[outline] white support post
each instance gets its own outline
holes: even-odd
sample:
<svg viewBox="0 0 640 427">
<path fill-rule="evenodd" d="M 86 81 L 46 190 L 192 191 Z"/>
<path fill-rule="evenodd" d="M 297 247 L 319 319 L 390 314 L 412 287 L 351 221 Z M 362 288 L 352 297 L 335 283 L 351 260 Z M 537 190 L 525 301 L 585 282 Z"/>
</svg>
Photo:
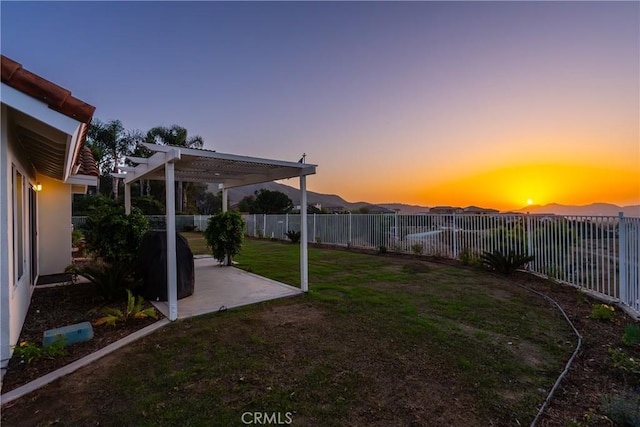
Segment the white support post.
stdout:
<svg viewBox="0 0 640 427">
<path fill-rule="evenodd" d="M 227 212 L 228 210 L 228 190 L 227 188 L 223 188 L 222 191 L 222 212 Z"/>
<path fill-rule="evenodd" d="M 526 217 L 526 226 L 527 248 L 527 256 L 531 256 L 534 255 L 532 236 L 533 230 L 532 231 L 531 217 L 529 212 L 527 212 Z M 534 261 L 530 261 L 527 265 L 527 269 L 532 270 L 533 268 L 533 264 L 536 260 L 534 258 Z"/>
<path fill-rule="evenodd" d="M 174 163 L 169 162 L 165 164 L 166 212 L 167 252 L 167 284 L 169 311 L 169 320 L 173 321 L 177 319 L 178 315 L 177 304 L 177 276 L 176 243 L 175 208 L 175 182 Z"/>
<path fill-rule="evenodd" d="M 301 237 L 300 248 L 301 282 L 301 290 L 304 292 L 308 292 L 308 246 L 307 219 L 307 202 L 306 179 L 306 175 L 301 175 L 300 178 L 301 204 L 300 210 L 301 218 Z"/>
<path fill-rule="evenodd" d="M 619 212 L 618 219 L 618 242 L 619 248 L 618 252 L 619 266 L 619 299 L 623 304 L 627 305 L 629 304 L 628 297 L 628 292 L 629 286 L 627 268 L 628 267 L 627 260 L 627 248 L 626 229 L 625 220 L 622 212 Z"/>
<path fill-rule="evenodd" d="M 131 183 L 125 182 L 124 189 L 124 200 L 125 214 L 128 215 L 131 213 Z"/>
</svg>

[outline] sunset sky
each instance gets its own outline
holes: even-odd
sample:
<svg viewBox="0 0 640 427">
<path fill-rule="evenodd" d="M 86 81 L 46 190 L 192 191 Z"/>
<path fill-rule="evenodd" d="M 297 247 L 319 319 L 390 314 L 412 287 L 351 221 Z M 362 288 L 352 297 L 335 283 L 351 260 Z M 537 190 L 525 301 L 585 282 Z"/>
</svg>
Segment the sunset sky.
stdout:
<svg viewBox="0 0 640 427">
<path fill-rule="evenodd" d="M 424 205 L 475 205 L 506 210 L 520 208 L 527 204 L 608 202 L 622 205 L 640 204 L 640 2 L 326 2 L 134 2 L 25 2 L 1 2 L 1 53 L 21 63 L 24 67 L 70 90 L 77 97 L 97 107 L 95 117 L 103 120 L 120 119 L 126 128 L 145 131 L 154 126 L 178 124 L 203 137 L 206 148 L 239 154 L 297 161 L 305 151 L 308 162 L 319 165 L 318 174 L 308 179 L 309 190 L 338 194 L 349 201 L 396 202 Z"/>
</svg>

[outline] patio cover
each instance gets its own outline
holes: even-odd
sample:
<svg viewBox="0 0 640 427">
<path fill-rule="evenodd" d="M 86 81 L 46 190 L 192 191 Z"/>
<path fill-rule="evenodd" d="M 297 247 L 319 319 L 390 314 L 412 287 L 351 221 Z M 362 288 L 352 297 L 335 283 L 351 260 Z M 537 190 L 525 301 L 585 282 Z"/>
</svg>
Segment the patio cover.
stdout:
<svg viewBox="0 0 640 427">
<path fill-rule="evenodd" d="M 187 182 L 218 183 L 223 195 L 223 212 L 228 210 L 228 189 L 236 187 L 296 177 L 300 177 L 301 205 L 301 290 L 308 292 L 308 256 L 306 175 L 316 174 L 316 165 L 219 153 L 214 151 L 143 143 L 145 147 L 154 153 L 150 158 L 127 157 L 136 167 L 119 167 L 127 173 L 114 175 L 125 180 L 125 209 L 128 214 L 131 208 L 131 183 L 141 179 L 166 180 L 167 254 L 167 263 L 169 320 L 177 320 L 177 280 L 175 222 L 175 181 Z"/>
</svg>

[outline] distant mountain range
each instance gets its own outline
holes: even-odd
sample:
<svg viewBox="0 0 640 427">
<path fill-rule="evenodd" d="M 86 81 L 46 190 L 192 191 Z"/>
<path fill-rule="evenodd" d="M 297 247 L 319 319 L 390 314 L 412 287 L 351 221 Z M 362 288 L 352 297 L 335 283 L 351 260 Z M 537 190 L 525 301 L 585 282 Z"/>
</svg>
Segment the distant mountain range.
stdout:
<svg viewBox="0 0 640 427">
<path fill-rule="evenodd" d="M 565 205 L 553 203 L 545 205 L 533 205 L 524 207 L 513 212 L 547 213 L 561 215 L 584 215 L 617 216 L 619 212 L 623 212 L 624 216 L 640 217 L 640 205 L 618 206 L 613 204 L 597 203 L 581 206 Z M 415 214 L 428 212 L 429 208 L 425 206 L 411 205 L 399 203 L 392 203 L 374 204 L 362 201 L 358 202 L 349 202 L 336 194 L 325 194 L 307 191 L 308 204 L 318 204 L 326 208 L 335 208 L 342 207 L 350 211 L 365 207 L 383 210 L 397 211 L 403 214 Z M 259 184 L 236 188 L 229 190 L 229 200 L 230 206 L 239 203 L 244 197 L 253 195 L 257 191 L 264 189 L 283 192 L 298 206 L 300 197 L 299 189 L 287 185 L 274 182 Z"/>
<path fill-rule="evenodd" d="M 608 216 L 617 216 L 621 211 L 624 216 L 635 217 L 640 217 L 640 205 L 620 206 L 612 204 L 602 203 L 595 203 L 581 206 L 567 205 L 553 203 L 545 205 L 533 205 L 525 207 L 514 212 L 545 213 L 552 213 L 558 215 L 585 215 Z"/>
</svg>

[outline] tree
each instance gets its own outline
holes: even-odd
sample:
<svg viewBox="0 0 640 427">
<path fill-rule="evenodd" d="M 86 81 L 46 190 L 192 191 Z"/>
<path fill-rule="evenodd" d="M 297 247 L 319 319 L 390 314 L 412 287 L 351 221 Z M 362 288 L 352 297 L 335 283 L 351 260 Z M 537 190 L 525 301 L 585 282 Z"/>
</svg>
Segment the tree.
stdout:
<svg viewBox="0 0 640 427">
<path fill-rule="evenodd" d="M 123 164 L 125 156 L 130 154 L 136 145 L 143 140 L 142 134 L 138 131 L 126 131 L 120 120 L 114 120 L 105 123 L 97 119 L 90 124 L 87 134 L 87 143 L 95 157 L 100 169 L 101 174 L 107 176 L 111 173 L 118 173 L 118 167 Z M 113 184 L 112 189 L 115 198 L 118 198 L 118 178 L 112 177 Z"/>
<path fill-rule="evenodd" d="M 282 214 L 290 212 L 293 208 L 293 203 L 287 195 L 279 191 L 274 191 L 263 189 L 261 189 L 260 192 L 256 193 L 254 209 L 256 211 L 250 213 L 273 214 Z"/>
<path fill-rule="evenodd" d="M 246 196 L 239 202 L 238 206 L 238 210 L 241 212 L 256 213 L 255 198 L 254 196 Z"/>
<path fill-rule="evenodd" d="M 232 257 L 238 254 L 241 248 L 245 224 L 243 219 L 240 213 L 232 211 L 218 213 L 209 219 L 207 228 L 204 232 L 204 236 L 208 246 L 212 249 L 212 253 L 215 258 L 222 261 L 226 259 L 226 265 L 232 265 Z"/>
<path fill-rule="evenodd" d="M 308 204 L 307 207 L 307 213 L 310 214 L 318 214 L 327 213 L 329 212 L 324 212 L 320 207 L 319 209 L 316 205 L 310 204 Z"/>
<path fill-rule="evenodd" d="M 155 127 L 149 130 L 146 135 L 146 142 L 164 145 L 168 145 L 187 148 L 202 148 L 204 142 L 201 136 L 197 135 L 192 136 L 188 136 L 186 128 L 176 125 L 169 127 L 165 127 L 161 126 Z M 183 191 L 183 182 L 177 182 L 176 209 L 179 212 L 183 212 L 187 204 L 186 195 Z"/>
<path fill-rule="evenodd" d="M 165 208 L 164 204 L 159 201 L 151 196 L 146 195 L 144 196 L 132 196 L 131 200 L 132 206 L 138 208 L 145 215 L 165 215 Z"/>
<path fill-rule="evenodd" d="M 196 198 L 196 205 L 198 213 L 202 215 L 210 215 L 218 213 L 222 210 L 222 199 L 221 192 L 218 192 L 218 194 L 214 194 L 210 192 L 204 192 Z"/>
<path fill-rule="evenodd" d="M 219 209 L 214 209 L 215 202 L 215 195 L 207 192 L 207 184 L 196 182 L 192 182 L 183 187 L 184 200 L 183 213 L 191 215 L 202 214 L 213 214 L 220 210 L 222 206 L 221 198 L 220 196 Z M 214 204 L 214 205 L 206 206 L 207 200 Z M 208 210 L 208 213 L 202 213 L 202 209 Z M 207 198 L 207 194 L 209 194 L 214 198 Z"/>
</svg>

